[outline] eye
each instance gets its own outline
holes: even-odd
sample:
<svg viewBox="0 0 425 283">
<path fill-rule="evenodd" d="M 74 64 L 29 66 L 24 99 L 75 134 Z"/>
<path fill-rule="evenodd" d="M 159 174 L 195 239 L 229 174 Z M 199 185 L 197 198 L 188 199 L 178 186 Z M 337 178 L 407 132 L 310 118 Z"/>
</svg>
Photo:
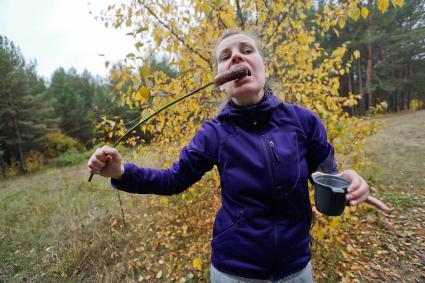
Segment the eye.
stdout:
<svg viewBox="0 0 425 283">
<path fill-rule="evenodd" d="M 223 55 L 220 57 L 220 61 L 225 61 L 229 59 L 230 57 L 230 56 L 226 54 L 227 55 Z"/>
<path fill-rule="evenodd" d="M 243 53 L 246 54 L 250 54 L 254 52 L 254 50 L 250 48 L 247 48 L 243 50 Z"/>
</svg>

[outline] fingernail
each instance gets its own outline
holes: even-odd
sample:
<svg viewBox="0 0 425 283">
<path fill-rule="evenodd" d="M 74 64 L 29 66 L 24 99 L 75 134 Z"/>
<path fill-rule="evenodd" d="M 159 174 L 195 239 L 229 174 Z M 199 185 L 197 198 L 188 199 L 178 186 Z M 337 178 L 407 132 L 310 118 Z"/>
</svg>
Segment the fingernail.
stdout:
<svg viewBox="0 0 425 283">
<path fill-rule="evenodd" d="M 350 204 L 354 206 L 355 205 L 358 203 L 355 201 L 351 201 Z"/>
<path fill-rule="evenodd" d="M 352 195 L 348 194 L 346 196 L 347 200 L 350 200 L 352 197 Z"/>
</svg>

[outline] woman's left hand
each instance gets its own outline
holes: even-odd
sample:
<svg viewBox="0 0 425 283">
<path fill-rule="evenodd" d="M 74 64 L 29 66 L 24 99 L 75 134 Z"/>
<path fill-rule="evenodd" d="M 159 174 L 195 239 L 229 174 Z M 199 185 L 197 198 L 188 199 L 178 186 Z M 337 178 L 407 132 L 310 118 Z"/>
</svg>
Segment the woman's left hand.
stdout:
<svg viewBox="0 0 425 283">
<path fill-rule="evenodd" d="M 345 170 L 339 174 L 338 175 L 343 178 L 351 182 L 351 184 L 348 189 L 347 192 L 346 197 L 349 202 L 350 205 L 356 205 L 367 200 L 369 193 L 369 187 L 367 183 L 356 171 L 352 170 Z"/>
<path fill-rule="evenodd" d="M 346 196 L 347 200 L 351 206 L 357 205 L 363 202 L 366 202 L 387 213 L 391 210 L 389 207 L 379 200 L 373 197 L 369 196 L 369 187 L 367 183 L 358 173 L 353 170 L 346 170 L 337 175 L 345 179 L 350 180 L 351 184 L 347 191 L 348 192 Z"/>
</svg>

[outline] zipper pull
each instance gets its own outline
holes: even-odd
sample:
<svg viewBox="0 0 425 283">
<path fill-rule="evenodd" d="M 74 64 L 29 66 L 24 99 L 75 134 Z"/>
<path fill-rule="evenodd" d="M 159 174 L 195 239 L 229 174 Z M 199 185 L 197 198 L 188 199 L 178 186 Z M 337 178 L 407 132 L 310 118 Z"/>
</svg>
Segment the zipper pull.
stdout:
<svg viewBox="0 0 425 283">
<path fill-rule="evenodd" d="M 270 145 L 275 158 L 277 162 L 280 162 L 280 158 L 276 151 L 274 142 L 270 139 L 269 142 Z"/>
</svg>

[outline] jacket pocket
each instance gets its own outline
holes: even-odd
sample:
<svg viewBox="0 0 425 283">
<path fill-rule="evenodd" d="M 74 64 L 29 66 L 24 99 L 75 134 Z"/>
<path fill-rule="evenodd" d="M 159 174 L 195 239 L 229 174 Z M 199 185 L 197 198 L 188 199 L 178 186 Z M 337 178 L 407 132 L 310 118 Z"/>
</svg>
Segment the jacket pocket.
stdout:
<svg viewBox="0 0 425 283">
<path fill-rule="evenodd" d="M 293 132 L 284 132 L 282 133 L 274 133 L 267 137 L 266 143 L 269 148 L 270 159 L 274 174 L 276 187 L 283 190 L 287 193 L 297 186 L 300 176 L 300 157 L 297 133 Z"/>
<path fill-rule="evenodd" d="M 227 234 L 234 230 L 239 224 L 241 220 L 241 218 L 243 214 L 243 210 L 241 209 L 240 209 L 238 214 L 233 216 L 230 212 L 228 212 L 226 208 L 221 207 L 217 214 L 214 224 L 213 229 L 213 242 L 221 241 L 223 237 Z"/>
</svg>

